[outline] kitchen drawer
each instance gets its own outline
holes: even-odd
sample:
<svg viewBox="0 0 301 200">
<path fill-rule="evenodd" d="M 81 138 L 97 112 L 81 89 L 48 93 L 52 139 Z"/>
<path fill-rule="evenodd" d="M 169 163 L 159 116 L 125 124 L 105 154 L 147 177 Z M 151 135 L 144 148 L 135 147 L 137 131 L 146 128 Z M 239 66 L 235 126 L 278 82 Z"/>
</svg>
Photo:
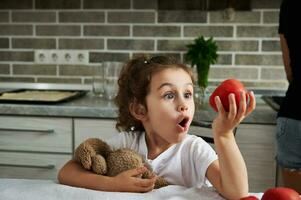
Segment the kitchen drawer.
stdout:
<svg viewBox="0 0 301 200">
<path fill-rule="evenodd" d="M 86 139 L 94 137 L 95 138 L 99 138 L 105 140 L 109 139 L 110 138 L 118 133 L 118 132 L 115 128 L 116 121 L 115 120 L 95 119 L 83 119 L 77 118 L 79 119 L 74 119 L 74 123 L 75 141 L 75 148 Z"/>
<path fill-rule="evenodd" d="M 2 116 L 0 116 L 0 150 L 26 151 L 47 152 L 53 152 L 72 153 L 72 119 L 64 118 L 57 118 L 35 117 Z"/>
<path fill-rule="evenodd" d="M 55 154 L 33 153 L 27 153 L 5 152 L 0 152 L 0 178 L 13 178 L 44 179 L 48 179 L 57 180 L 57 174 L 59 170 L 66 162 L 72 158 L 71 154 Z"/>
</svg>

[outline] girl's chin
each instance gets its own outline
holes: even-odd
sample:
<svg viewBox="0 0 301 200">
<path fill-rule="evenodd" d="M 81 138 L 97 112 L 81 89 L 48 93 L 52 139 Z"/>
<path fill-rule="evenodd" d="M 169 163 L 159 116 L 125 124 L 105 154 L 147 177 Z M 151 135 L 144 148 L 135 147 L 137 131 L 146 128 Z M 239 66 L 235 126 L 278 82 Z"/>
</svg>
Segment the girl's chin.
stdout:
<svg viewBox="0 0 301 200">
<path fill-rule="evenodd" d="M 174 143 L 178 143 L 183 141 L 187 134 L 186 130 L 185 132 L 182 132 L 177 135 L 179 137 L 175 138 L 176 142 Z"/>
</svg>

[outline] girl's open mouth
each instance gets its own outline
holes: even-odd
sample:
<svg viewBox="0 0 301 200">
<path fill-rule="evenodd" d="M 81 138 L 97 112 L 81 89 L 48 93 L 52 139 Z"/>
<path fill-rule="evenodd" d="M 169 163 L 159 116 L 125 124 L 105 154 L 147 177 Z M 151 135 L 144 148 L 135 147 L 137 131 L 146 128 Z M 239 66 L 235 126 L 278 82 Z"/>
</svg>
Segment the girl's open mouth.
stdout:
<svg viewBox="0 0 301 200">
<path fill-rule="evenodd" d="M 189 130 L 188 129 L 189 118 L 188 117 L 184 117 L 178 124 L 178 125 L 181 129 L 183 131 Z"/>
</svg>

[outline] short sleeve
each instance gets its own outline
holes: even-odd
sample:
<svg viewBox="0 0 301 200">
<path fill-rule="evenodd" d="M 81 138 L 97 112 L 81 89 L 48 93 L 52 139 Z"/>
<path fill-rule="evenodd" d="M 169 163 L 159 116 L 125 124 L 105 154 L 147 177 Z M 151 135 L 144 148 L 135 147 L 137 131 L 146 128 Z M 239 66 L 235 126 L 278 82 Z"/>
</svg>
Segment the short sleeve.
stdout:
<svg viewBox="0 0 301 200">
<path fill-rule="evenodd" d="M 200 179 L 198 182 L 197 187 L 200 187 L 206 185 L 210 185 L 209 182 L 206 177 L 206 173 L 209 166 L 212 162 L 218 159 L 216 152 L 215 152 L 209 144 L 205 142 L 201 142 L 202 144 L 195 150 L 194 155 L 194 159 L 200 162 L 196 162 L 196 169 L 198 169 L 200 174 L 199 177 L 205 177 Z"/>
</svg>

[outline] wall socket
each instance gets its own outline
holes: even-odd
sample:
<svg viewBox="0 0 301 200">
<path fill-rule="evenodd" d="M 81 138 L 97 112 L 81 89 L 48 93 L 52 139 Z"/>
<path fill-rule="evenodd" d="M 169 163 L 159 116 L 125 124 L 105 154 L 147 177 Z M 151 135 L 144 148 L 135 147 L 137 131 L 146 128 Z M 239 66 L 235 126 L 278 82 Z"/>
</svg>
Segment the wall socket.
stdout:
<svg viewBox="0 0 301 200">
<path fill-rule="evenodd" d="M 89 62 L 89 55 L 88 51 L 84 50 L 36 50 L 35 53 L 35 63 L 40 64 L 88 64 Z"/>
</svg>

